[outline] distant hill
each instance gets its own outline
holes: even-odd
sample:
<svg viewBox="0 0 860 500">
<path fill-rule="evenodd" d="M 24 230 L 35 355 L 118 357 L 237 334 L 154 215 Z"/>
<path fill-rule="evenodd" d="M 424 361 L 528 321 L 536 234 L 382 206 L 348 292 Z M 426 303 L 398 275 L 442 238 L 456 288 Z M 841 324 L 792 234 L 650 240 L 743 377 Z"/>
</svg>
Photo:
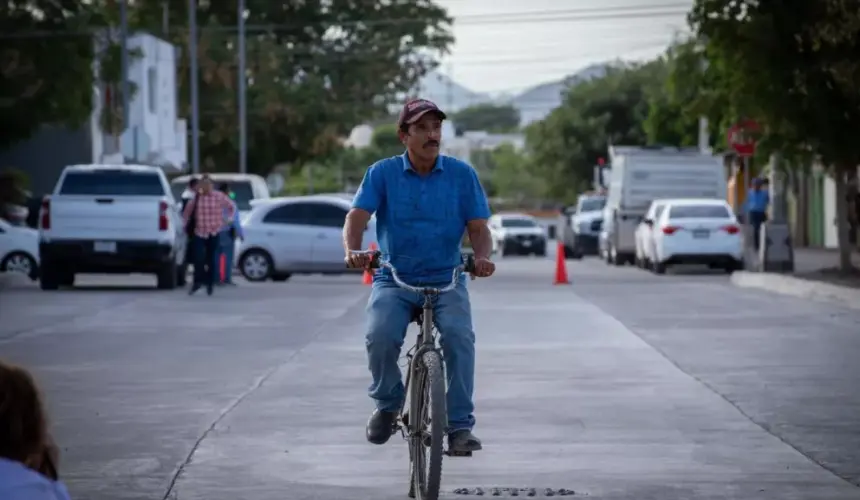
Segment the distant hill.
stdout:
<svg viewBox="0 0 860 500">
<path fill-rule="evenodd" d="M 610 64 L 604 63 L 589 66 L 560 80 L 544 83 L 530 88 L 516 95 L 508 101 L 520 111 L 520 125 L 524 126 L 543 119 L 554 109 L 561 105 L 564 92 L 570 87 L 579 83 L 604 76 Z"/>
<path fill-rule="evenodd" d="M 467 107 L 484 103 L 511 104 L 519 110 L 522 127 L 546 117 L 552 110 L 561 105 L 564 92 L 571 86 L 586 81 L 604 76 L 608 68 L 618 63 L 602 63 L 589 66 L 559 80 L 540 84 L 518 93 L 504 92 L 490 94 L 472 91 L 443 74 L 435 71 L 428 74 L 421 80 L 414 94 L 435 102 L 446 111 L 455 112 Z M 391 110 L 395 115 L 399 110 L 399 106 L 392 106 Z"/>
<path fill-rule="evenodd" d="M 455 112 L 467 107 L 494 101 L 488 94 L 473 91 L 465 87 L 443 74 L 433 71 L 422 78 L 414 94 L 435 102 L 443 109 L 449 112 Z"/>
</svg>

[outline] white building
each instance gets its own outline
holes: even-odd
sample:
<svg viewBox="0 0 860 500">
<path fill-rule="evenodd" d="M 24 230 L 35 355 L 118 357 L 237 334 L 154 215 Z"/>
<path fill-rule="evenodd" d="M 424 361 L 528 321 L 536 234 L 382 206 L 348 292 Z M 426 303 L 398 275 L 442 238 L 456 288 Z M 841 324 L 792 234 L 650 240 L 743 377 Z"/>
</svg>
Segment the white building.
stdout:
<svg viewBox="0 0 860 500">
<path fill-rule="evenodd" d="M 129 125 L 123 133 L 120 142 L 121 155 L 110 154 L 112 148 L 107 145 L 114 139 L 101 131 L 101 117 L 105 100 L 96 90 L 96 99 L 91 122 L 92 134 L 93 161 L 117 161 L 120 156 L 129 161 L 157 165 L 177 171 L 183 170 L 188 166 L 187 121 L 178 119 L 177 47 L 150 34 L 138 33 L 128 38 L 129 51 L 139 51 L 141 56 L 129 58 L 128 79 L 137 87 L 129 102 Z"/>
</svg>

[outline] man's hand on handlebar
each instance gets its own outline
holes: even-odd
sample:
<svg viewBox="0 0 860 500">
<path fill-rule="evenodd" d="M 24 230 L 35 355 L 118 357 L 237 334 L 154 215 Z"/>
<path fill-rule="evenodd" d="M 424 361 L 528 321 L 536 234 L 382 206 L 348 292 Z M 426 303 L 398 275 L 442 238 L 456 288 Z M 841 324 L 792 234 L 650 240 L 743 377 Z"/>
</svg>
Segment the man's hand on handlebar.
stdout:
<svg viewBox="0 0 860 500">
<path fill-rule="evenodd" d="M 348 268 L 369 269 L 376 254 L 373 252 L 351 251 L 345 256 L 345 261 Z"/>
<path fill-rule="evenodd" d="M 495 264 L 487 258 L 482 257 L 480 258 L 474 258 L 474 269 L 471 273 L 473 277 L 489 277 L 494 273 L 495 269 Z"/>
</svg>

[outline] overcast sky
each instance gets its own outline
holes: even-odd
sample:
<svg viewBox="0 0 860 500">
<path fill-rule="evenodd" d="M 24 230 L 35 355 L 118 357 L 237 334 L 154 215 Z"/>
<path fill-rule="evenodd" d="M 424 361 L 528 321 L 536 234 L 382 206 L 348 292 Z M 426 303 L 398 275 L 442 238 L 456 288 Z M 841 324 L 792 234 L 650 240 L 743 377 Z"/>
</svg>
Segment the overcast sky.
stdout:
<svg viewBox="0 0 860 500">
<path fill-rule="evenodd" d="M 456 38 L 451 55 L 443 59 L 440 71 L 452 77 L 458 83 L 475 91 L 488 92 L 520 90 L 533 85 L 561 78 L 593 63 L 619 58 L 631 60 L 649 59 L 663 52 L 676 33 L 688 31 L 684 15 L 694 0 L 436 0 L 455 18 L 453 31 Z"/>
</svg>

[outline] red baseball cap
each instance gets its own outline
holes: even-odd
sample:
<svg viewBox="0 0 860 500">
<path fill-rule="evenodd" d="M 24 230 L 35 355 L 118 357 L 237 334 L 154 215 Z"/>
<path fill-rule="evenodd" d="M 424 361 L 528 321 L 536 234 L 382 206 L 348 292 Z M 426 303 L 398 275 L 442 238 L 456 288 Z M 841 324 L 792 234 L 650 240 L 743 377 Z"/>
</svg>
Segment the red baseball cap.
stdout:
<svg viewBox="0 0 860 500">
<path fill-rule="evenodd" d="M 398 127 L 406 125 L 410 125 L 416 122 L 423 116 L 428 113 L 437 113 L 443 121 L 448 117 L 437 105 L 430 101 L 425 99 L 410 99 L 404 106 L 399 115 L 397 123 Z"/>
</svg>

